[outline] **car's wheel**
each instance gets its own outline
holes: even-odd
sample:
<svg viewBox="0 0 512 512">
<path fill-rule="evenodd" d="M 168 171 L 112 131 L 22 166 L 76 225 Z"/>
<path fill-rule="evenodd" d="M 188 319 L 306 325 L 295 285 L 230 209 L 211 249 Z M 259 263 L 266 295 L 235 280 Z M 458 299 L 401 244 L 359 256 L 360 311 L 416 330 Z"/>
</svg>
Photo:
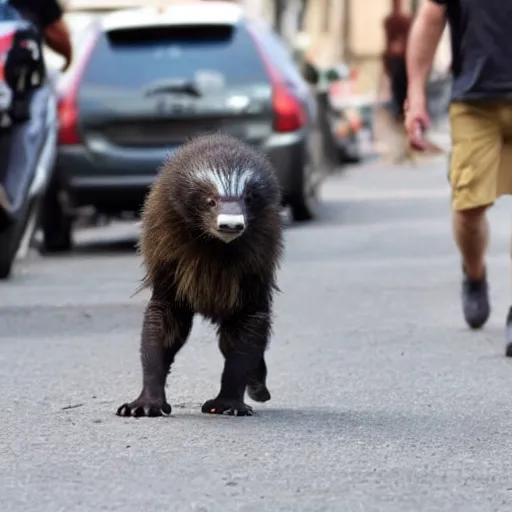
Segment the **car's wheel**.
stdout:
<svg viewBox="0 0 512 512">
<path fill-rule="evenodd" d="M 0 231 L 0 279 L 4 280 L 10 277 L 14 261 L 21 241 L 25 232 L 31 209 L 30 203 L 27 204 L 12 223 Z"/>
<path fill-rule="evenodd" d="M 72 250 L 73 244 L 72 230 L 73 226 L 73 219 L 65 210 L 63 205 L 59 198 L 60 189 L 56 177 L 54 177 L 45 194 L 41 211 L 41 226 L 43 234 L 43 240 L 40 250 L 42 254 L 68 252 Z"/>
<path fill-rule="evenodd" d="M 53 223 L 47 222 L 42 223 L 43 239 L 41 249 L 42 254 L 68 252 L 72 250 L 73 246 L 72 233 L 72 221 L 69 217 L 53 212 L 52 217 L 55 219 Z"/>
<path fill-rule="evenodd" d="M 16 242 L 15 223 L 0 233 L 0 279 L 8 279 L 10 276 L 16 252 L 15 246 L 18 244 Z"/>
<path fill-rule="evenodd" d="M 348 147 L 344 148 L 342 159 L 343 158 L 344 163 L 352 164 L 356 164 L 361 162 L 362 158 L 361 156 L 361 152 L 359 140 L 357 134 L 352 134 L 346 146 Z"/>
<path fill-rule="evenodd" d="M 311 170 L 309 166 L 305 166 L 302 170 L 301 179 L 297 181 L 300 185 L 300 188 L 289 195 L 287 201 L 290 207 L 293 220 L 297 222 L 307 221 L 312 219 L 316 216 L 317 198 L 316 188 L 313 184 Z"/>
</svg>

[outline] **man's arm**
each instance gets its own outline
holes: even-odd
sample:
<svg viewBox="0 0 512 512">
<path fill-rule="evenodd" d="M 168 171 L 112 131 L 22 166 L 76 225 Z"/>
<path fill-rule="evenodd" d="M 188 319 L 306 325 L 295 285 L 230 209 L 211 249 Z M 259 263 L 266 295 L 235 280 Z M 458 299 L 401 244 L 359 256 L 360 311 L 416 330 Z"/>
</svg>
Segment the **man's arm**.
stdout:
<svg viewBox="0 0 512 512">
<path fill-rule="evenodd" d="M 425 88 L 432 66 L 435 54 L 446 23 L 446 5 L 449 0 L 428 0 L 422 6 L 417 16 L 412 25 L 409 37 L 406 57 L 408 81 L 408 101 L 409 105 L 413 104 L 420 105 L 424 108 L 426 107 L 426 95 Z"/>
<path fill-rule="evenodd" d="M 42 7 L 40 14 L 40 21 L 43 29 L 43 33 L 46 44 L 53 50 L 65 58 L 66 62 L 65 69 L 68 67 L 72 59 L 72 48 L 70 35 L 67 26 L 62 18 L 63 12 L 57 0 L 47 0 L 41 3 Z"/>
<path fill-rule="evenodd" d="M 72 59 L 72 49 L 70 37 L 68 29 L 66 25 L 61 18 L 44 29 L 44 35 L 45 41 L 50 48 L 65 58 L 66 62 L 65 69 L 68 67 Z"/>
</svg>

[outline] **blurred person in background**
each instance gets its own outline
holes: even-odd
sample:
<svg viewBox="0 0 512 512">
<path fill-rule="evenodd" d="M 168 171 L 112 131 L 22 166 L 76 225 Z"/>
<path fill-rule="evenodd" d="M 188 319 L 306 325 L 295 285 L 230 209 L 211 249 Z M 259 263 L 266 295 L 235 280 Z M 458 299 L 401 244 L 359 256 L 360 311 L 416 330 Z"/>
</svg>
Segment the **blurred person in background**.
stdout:
<svg viewBox="0 0 512 512">
<path fill-rule="evenodd" d="M 17 10 L 22 16 L 34 24 L 40 31 L 44 41 L 49 47 L 65 59 L 65 63 L 63 71 L 68 68 L 72 60 L 72 51 L 70 35 L 66 25 L 63 19 L 63 11 L 57 0 L 7 0 L 7 3 Z M 11 214 L 12 208 L 10 201 L 3 185 L 0 183 L 0 206 L 8 217 Z"/>
<path fill-rule="evenodd" d="M 24 17 L 36 25 L 41 32 L 45 43 L 54 51 L 60 55 L 65 59 L 65 63 L 63 71 L 67 70 L 72 60 L 72 48 L 70 34 L 66 24 L 63 18 L 63 10 L 58 0 L 8 0 L 8 3 L 18 10 Z"/>
<path fill-rule="evenodd" d="M 462 307 L 466 322 L 473 330 L 482 327 L 488 320 L 490 313 L 485 255 L 490 235 L 485 211 L 501 196 L 512 194 L 512 46 L 509 39 L 512 29 L 512 3 L 501 0 L 471 1 L 427 0 L 420 10 L 411 31 L 407 56 L 407 63 L 409 84 L 406 117 L 406 126 L 411 144 L 422 151 L 425 147 L 424 131 L 430 125 L 425 88 L 436 50 L 447 21 L 451 29 L 453 86 L 449 112 L 452 143 L 449 176 L 452 191 L 451 204 L 453 215 L 454 238 L 461 256 L 462 292 Z M 506 321 L 507 355 L 512 356 L 512 308 L 509 309 Z"/>
<path fill-rule="evenodd" d="M 383 65 L 379 89 L 379 98 L 382 98 L 386 77 L 391 97 L 390 121 L 395 140 L 394 155 L 394 160 L 398 163 L 404 161 L 413 161 L 413 155 L 404 130 L 404 103 L 406 99 L 407 87 L 406 55 L 407 41 L 413 17 L 403 12 L 401 0 L 393 0 L 392 12 L 384 19 L 383 24 L 385 35 L 385 47 L 382 57 Z"/>
</svg>

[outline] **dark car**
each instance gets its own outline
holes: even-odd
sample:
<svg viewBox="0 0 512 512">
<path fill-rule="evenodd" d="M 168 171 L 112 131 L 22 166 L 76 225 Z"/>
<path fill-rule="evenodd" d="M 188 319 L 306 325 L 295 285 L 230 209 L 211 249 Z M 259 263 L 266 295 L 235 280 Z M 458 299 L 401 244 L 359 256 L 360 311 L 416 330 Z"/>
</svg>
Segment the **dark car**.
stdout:
<svg viewBox="0 0 512 512">
<path fill-rule="evenodd" d="M 45 216 L 52 221 L 43 226 L 46 251 L 67 250 L 71 248 L 72 210 L 82 206 L 92 206 L 100 213 L 114 218 L 126 212 L 138 215 L 145 196 L 164 160 L 186 140 L 202 133 L 220 131 L 229 133 L 263 150 L 275 165 L 282 189 L 283 204 L 289 205 L 296 222 L 314 218 L 317 187 L 335 162 L 329 155 L 329 143 L 324 137 L 326 130 L 321 118 L 321 110 L 313 89 L 301 75 L 283 43 L 264 21 L 245 18 L 242 7 L 224 2 L 211 2 L 174 4 L 163 9 L 152 8 L 130 9 L 109 14 L 90 26 L 74 66 L 61 86 L 59 147 L 55 175 L 45 206 L 52 213 Z"/>
</svg>

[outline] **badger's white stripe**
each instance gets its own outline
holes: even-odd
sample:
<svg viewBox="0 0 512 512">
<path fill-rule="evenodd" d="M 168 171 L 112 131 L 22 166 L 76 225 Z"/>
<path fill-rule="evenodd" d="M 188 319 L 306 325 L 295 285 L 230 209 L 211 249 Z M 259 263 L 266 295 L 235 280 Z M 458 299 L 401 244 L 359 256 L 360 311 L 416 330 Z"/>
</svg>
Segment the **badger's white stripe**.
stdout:
<svg viewBox="0 0 512 512">
<path fill-rule="evenodd" d="M 225 197 L 227 196 L 237 198 L 242 196 L 247 183 L 253 175 L 253 171 L 249 169 L 245 169 L 239 172 L 233 172 L 229 178 L 227 177 L 221 172 L 215 169 L 211 169 L 207 170 L 203 170 L 198 174 L 201 178 L 208 181 L 214 185 L 221 196 Z"/>
<path fill-rule="evenodd" d="M 232 229 L 240 225 L 245 227 L 245 220 L 243 215 L 239 214 L 219 214 L 217 218 L 217 227 L 226 226 Z"/>
</svg>

